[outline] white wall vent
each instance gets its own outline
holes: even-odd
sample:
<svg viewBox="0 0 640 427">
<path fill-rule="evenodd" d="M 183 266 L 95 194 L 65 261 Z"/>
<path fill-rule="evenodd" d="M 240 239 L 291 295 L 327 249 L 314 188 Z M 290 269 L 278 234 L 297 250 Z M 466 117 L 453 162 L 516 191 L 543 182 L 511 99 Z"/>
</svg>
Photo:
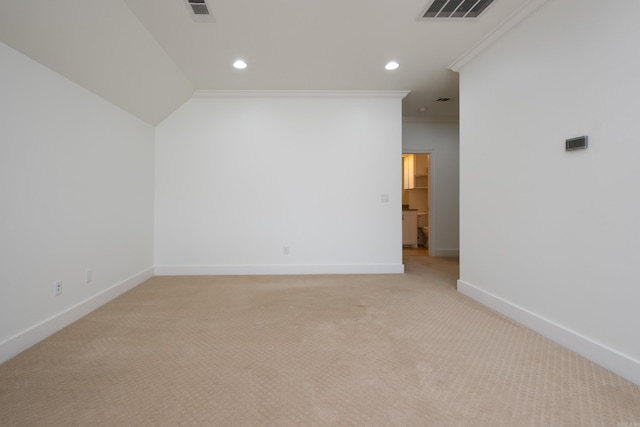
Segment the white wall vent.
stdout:
<svg viewBox="0 0 640 427">
<path fill-rule="evenodd" d="M 422 14 L 420 19 L 432 19 L 445 18 L 452 19 L 473 18 L 477 18 L 486 10 L 488 6 L 492 4 L 494 0 L 432 0 Z"/>
<path fill-rule="evenodd" d="M 190 11 L 192 17 L 194 21 L 199 22 L 214 22 L 213 16 L 205 0 L 186 0 L 186 3 Z"/>
</svg>

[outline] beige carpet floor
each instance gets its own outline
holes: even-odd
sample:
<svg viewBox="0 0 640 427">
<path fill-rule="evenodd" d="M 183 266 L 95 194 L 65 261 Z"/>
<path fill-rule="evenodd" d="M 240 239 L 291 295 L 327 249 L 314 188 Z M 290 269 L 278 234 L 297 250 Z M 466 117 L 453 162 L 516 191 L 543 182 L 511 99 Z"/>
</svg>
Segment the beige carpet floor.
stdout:
<svg viewBox="0 0 640 427">
<path fill-rule="evenodd" d="M 405 275 L 202 277 L 155 277 L 0 366 L 0 426 L 507 426 L 640 426 L 640 388 L 455 292 L 458 260 L 407 255 Z"/>
</svg>

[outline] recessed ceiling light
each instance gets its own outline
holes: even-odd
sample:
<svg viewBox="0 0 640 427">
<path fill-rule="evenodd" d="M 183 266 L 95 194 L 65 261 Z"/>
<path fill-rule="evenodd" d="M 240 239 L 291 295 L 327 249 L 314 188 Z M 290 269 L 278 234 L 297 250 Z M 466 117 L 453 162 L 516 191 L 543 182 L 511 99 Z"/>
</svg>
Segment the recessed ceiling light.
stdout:
<svg viewBox="0 0 640 427">
<path fill-rule="evenodd" d="M 237 69 L 243 69 L 247 68 L 247 64 L 245 61 L 238 59 L 240 60 L 236 60 L 233 64 L 233 68 L 234 67 Z"/>
<path fill-rule="evenodd" d="M 417 110 L 420 112 L 424 112 L 428 109 L 424 106 L 422 106 Z"/>
<path fill-rule="evenodd" d="M 394 61 L 390 61 L 385 65 L 385 69 L 388 70 L 394 70 L 398 68 L 399 66 L 399 64 L 398 63 Z"/>
</svg>

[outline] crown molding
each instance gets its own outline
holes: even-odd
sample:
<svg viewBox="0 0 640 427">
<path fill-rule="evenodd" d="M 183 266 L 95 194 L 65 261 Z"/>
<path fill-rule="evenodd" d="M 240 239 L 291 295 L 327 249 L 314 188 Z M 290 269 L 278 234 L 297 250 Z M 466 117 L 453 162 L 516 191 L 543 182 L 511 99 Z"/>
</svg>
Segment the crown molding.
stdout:
<svg viewBox="0 0 640 427">
<path fill-rule="evenodd" d="M 194 92 L 192 98 L 282 98 L 349 98 L 389 98 L 402 99 L 411 91 L 403 90 L 199 90 Z"/>
<path fill-rule="evenodd" d="M 551 0 L 530 0 L 521 7 L 500 24 L 496 28 L 483 38 L 452 64 L 448 68 L 458 73 L 462 67 L 502 37 L 513 28 L 526 19 L 540 8 L 548 3 Z"/>
</svg>

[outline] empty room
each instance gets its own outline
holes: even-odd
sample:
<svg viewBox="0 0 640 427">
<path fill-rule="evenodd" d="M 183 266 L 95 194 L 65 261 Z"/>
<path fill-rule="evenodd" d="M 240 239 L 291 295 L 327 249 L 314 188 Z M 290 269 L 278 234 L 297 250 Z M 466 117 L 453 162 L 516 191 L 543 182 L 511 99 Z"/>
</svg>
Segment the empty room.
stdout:
<svg viewBox="0 0 640 427">
<path fill-rule="evenodd" d="M 640 426 L 640 220 L 640 140 L 635 125 L 640 87 L 639 25 L 640 2 L 581 0 L 325 0 L 237 0 L 24 0 L 0 5 L 0 426 L 135 425 L 579 426 Z"/>
</svg>

